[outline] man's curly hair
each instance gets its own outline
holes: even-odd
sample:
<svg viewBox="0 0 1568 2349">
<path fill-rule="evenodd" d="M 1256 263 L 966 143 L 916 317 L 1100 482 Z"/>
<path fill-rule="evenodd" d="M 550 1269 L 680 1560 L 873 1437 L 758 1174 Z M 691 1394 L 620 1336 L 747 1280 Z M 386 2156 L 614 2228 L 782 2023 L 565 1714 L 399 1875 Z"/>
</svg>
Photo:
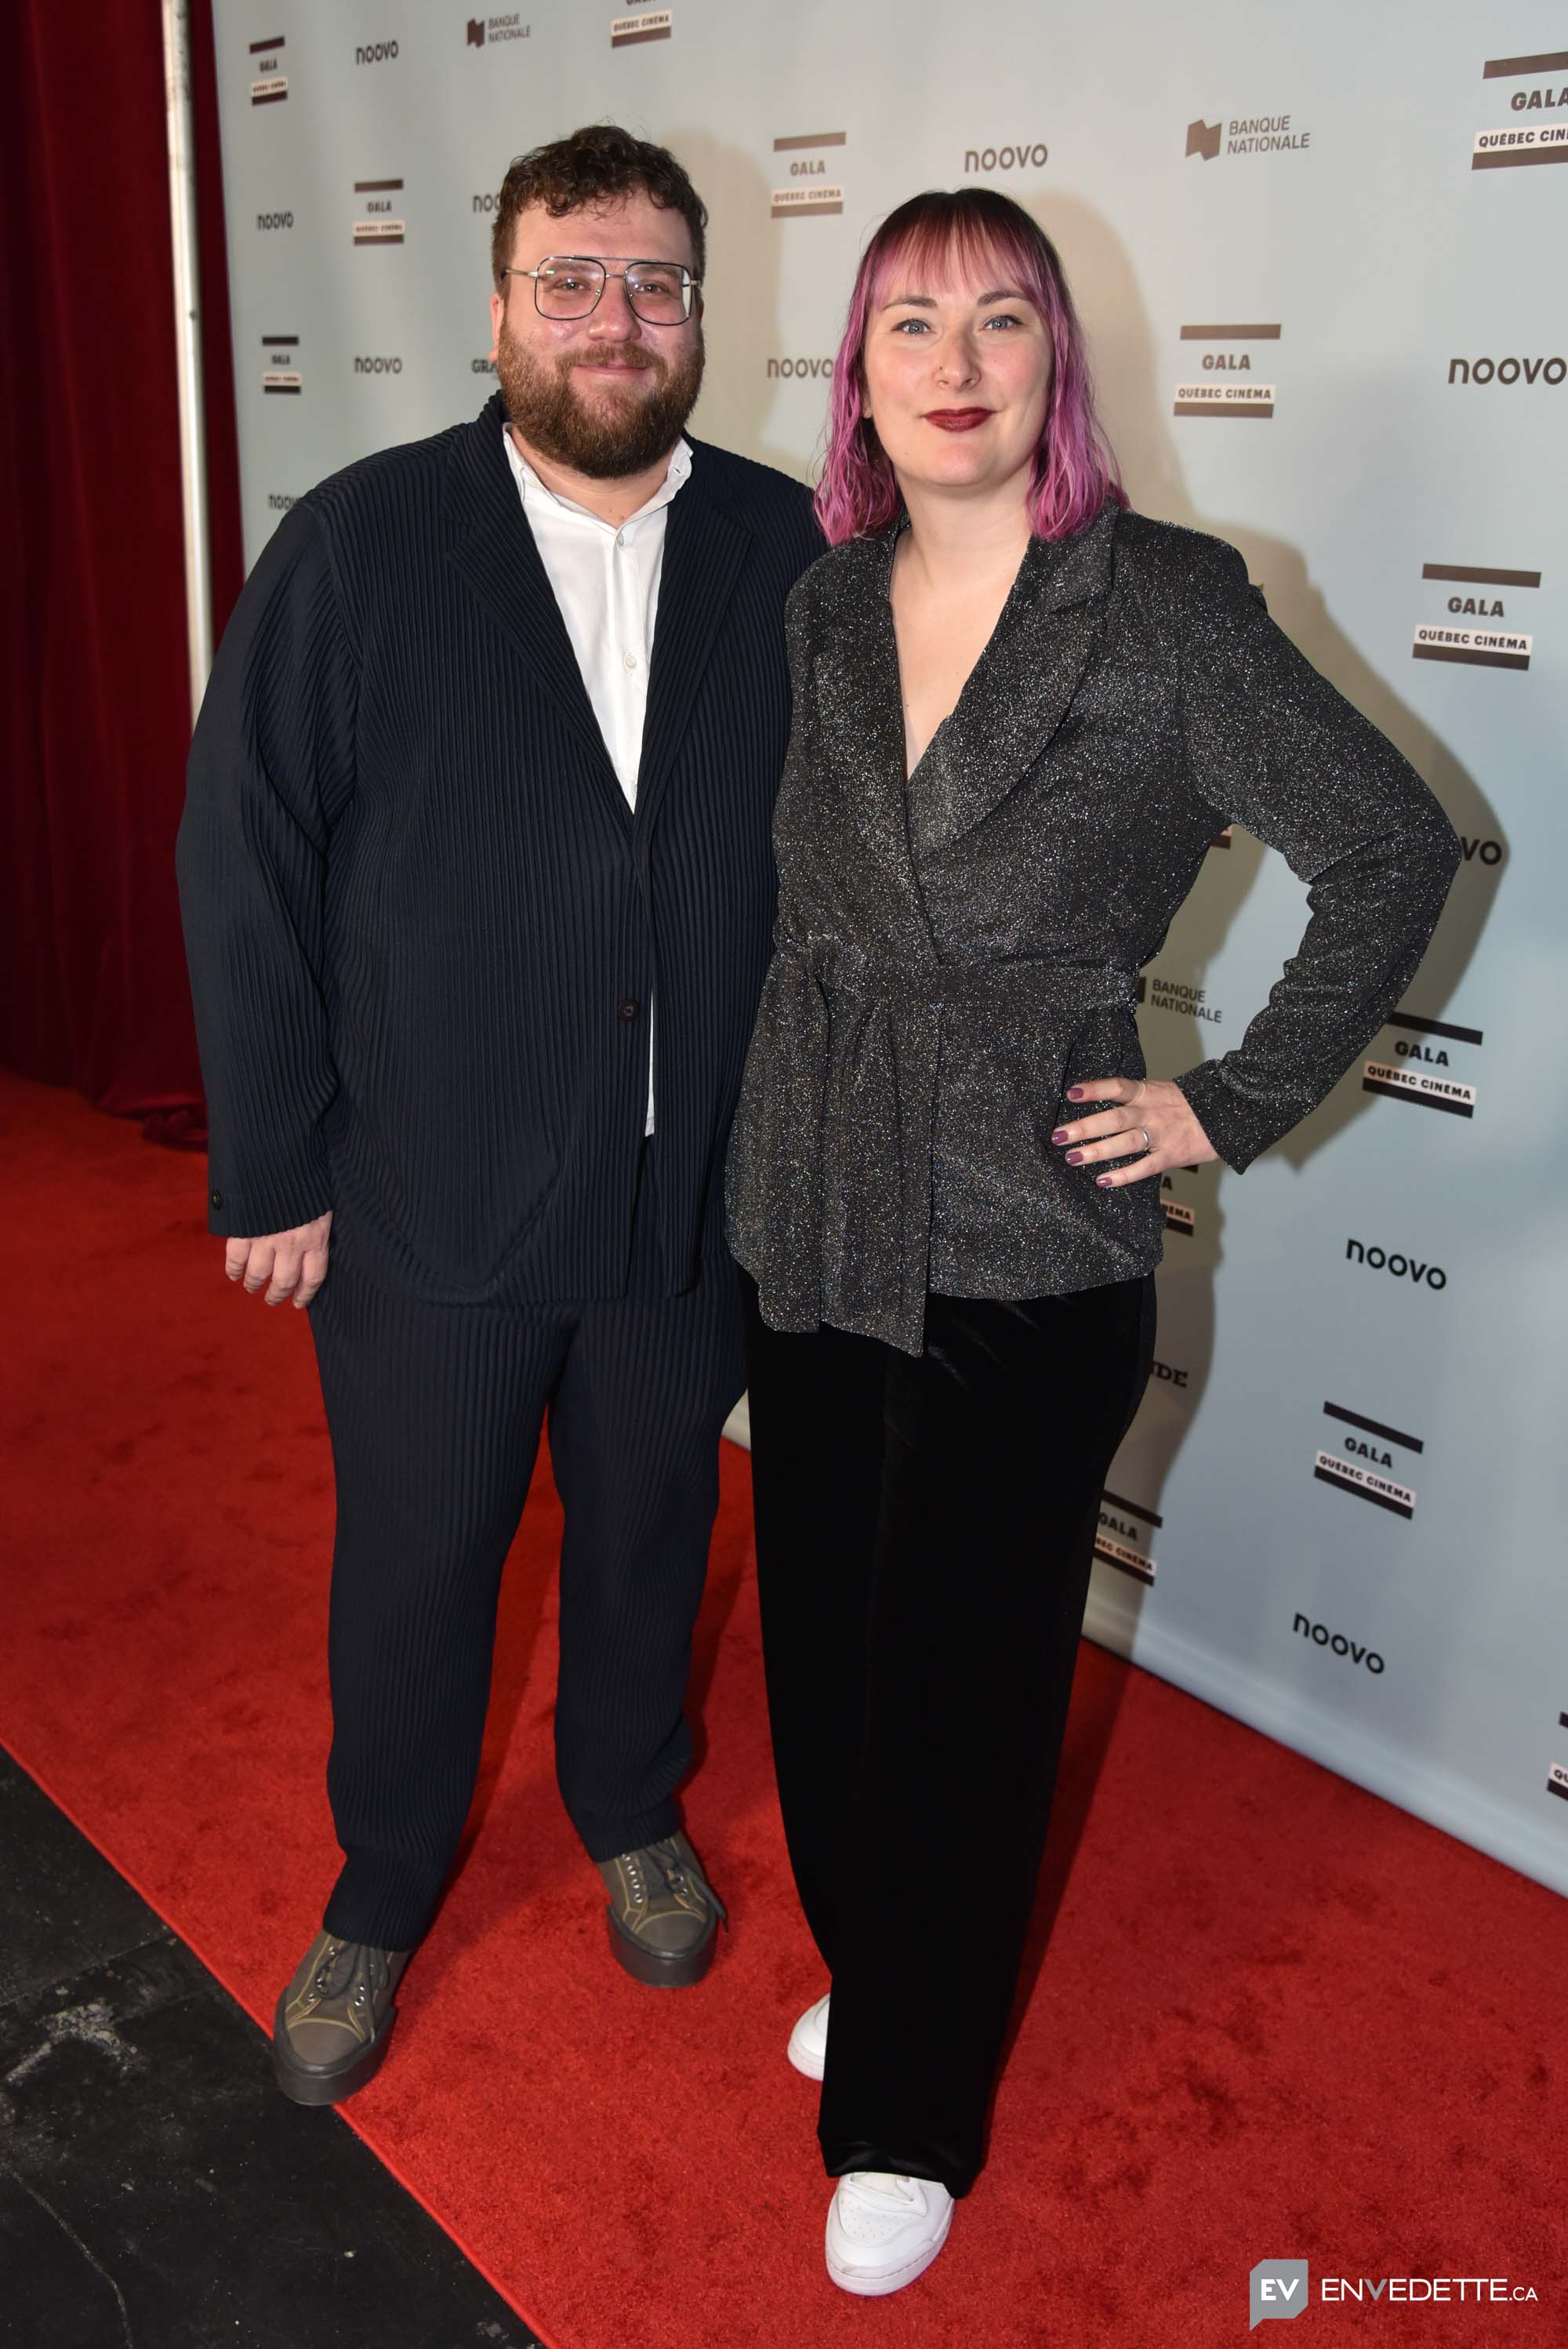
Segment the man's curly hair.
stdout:
<svg viewBox="0 0 1568 2349">
<path fill-rule="evenodd" d="M 523 209 L 540 203 L 552 218 L 580 208 L 641 191 L 657 207 L 676 210 L 688 225 L 693 251 L 693 275 L 704 274 L 707 212 L 682 166 L 666 148 L 638 139 L 614 124 L 594 124 L 536 148 L 512 160 L 503 181 L 491 233 L 492 273 L 497 291 L 501 290 L 513 247 L 516 221 Z"/>
</svg>

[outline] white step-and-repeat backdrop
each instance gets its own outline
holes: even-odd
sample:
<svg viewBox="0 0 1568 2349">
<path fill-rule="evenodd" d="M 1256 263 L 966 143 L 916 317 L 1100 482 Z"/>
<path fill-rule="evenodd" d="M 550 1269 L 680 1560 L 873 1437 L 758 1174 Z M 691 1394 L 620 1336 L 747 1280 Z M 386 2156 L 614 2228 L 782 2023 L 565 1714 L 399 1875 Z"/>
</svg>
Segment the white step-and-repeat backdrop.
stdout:
<svg viewBox="0 0 1568 2349">
<path fill-rule="evenodd" d="M 1434 785 L 1462 837 L 1465 860 L 1437 939 L 1408 1000 L 1315 1117 L 1241 1178 L 1211 1168 L 1169 1180 L 1158 1374 L 1107 1493 L 1088 1625 L 1093 1637 L 1535 1878 L 1568 1889 L 1568 1578 L 1563 1572 L 1565 1234 L 1563 853 L 1568 595 L 1568 16 L 1560 1 L 1321 0 L 1306 14 L 1262 0 L 1116 0 L 1097 10 L 1050 0 L 792 0 L 789 8 L 707 0 L 624 8 L 564 0 L 471 16 L 461 0 L 217 0 L 218 52 L 247 551 L 252 561 L 292 499 L 356 456 L 469 417 L 489 395 L 488 242 L 497 188 L 512 155 L 587 120 L 614 119 L 677 151 L 711 211 L 703 435 L 810 478 L 822 425 L 826 378 L 857 255 L 872 223 L 918 188 L 985 181 L 1030 206 L 1060 246 L 1090 332 L 1106 417 L 1136 505 L 1237 543 L 1284 627 Z M 1170 1074 L 1235 1041 L 1301 931 L 1305 895 L 1282 861 L 1237 831 L 1218 846 L 1145 984 L 1140 1019 L 1152 1070 Z"/>
</svg>

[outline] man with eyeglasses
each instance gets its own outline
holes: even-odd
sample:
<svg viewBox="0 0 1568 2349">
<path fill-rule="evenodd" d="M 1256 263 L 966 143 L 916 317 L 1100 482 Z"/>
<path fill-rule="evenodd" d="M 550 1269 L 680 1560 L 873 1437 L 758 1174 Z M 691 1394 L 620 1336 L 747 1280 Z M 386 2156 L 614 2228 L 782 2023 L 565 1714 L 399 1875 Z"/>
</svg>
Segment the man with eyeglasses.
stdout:
<svg viewBox="0 0 1568 2349">
<path fill-rule="evenodd" d="M 638 1982 L 679 1987 L 702 1976 L 725 1911 L 683 1829 L 675 1793 L 693 1753 L 683 1700 L 717 1500 L 718 1433 L 744 1383 L 737 1288 L 721 1227 L 723 1152 L 769 944 L 774 885 L 769 828 L 790 720 L 781 613 L 789 586 L 822 547 L 804 486 L 683 433 L 703 376 L 704 206 L 668 150 L 599 125 L 522 156 L 508 171 L 493 227 L 492 357 L 500 388 L 475 421 L 362 460 L 296 502 L 257 563 L 222 642 L 193 741 L 178 863 L 211 1124 L 210 1219 L 233 1281 L 311 1311 L 338 1495 L 328 1642 L 335 1725 L 327 1783 L 344 1863 L 316 1935 L 279 1999 L 273 2043 L 279 2084 L 299 2103 L 335 2104 L 367 2080 L 387 2049 L 398 1980 L 435 1909 L 472 1796 L 487 1704 L 498 1588 L 545 1423 L 563 1513 L 555 1757 L 564 1806 L 607 1888 L 610 1948 Z M 428 2024 L 467 2045 L 470 2021 L 435 1985 Z"/>
</svg>

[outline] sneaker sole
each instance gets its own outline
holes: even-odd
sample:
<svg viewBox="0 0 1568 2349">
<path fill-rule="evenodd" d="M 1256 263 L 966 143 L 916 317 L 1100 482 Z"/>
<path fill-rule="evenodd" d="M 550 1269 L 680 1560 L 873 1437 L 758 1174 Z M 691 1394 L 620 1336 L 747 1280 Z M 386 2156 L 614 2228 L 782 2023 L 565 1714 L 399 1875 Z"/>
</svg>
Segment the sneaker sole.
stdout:
<svg viewBox="0 0 1568 2349">
<path fill-rule="evenodd" d="M 950 2231 L 954 2206 L 950 2203 L 937 2238 L 914 2257 L 895 2269 L 879 2272 L 840 2265 L 833 2257 L 830 2241 L 826 2245 L 826 2266 L 830 2277 L 840 2288 L 853 2295 L 873 2297 L 892 2294 L 919 2278 L 937 2258 Z"/>
<path fill-rule="evenodd" d="M 648 1951 L 622 1931 L 611 1912 L 606 1910 L 606 1921 L 612 1951 L 618 1963 L 635 1980 L 645 1986 L 675 1988 L 690 1986 L 702 1979 L 711 1964 L 717 1940 L 717 1918 L 711 1914 L 703 1940 L 691 1951 L 672 1957 Z"/>
<path fill-rule="evenodd" d="M 788 2060 L 798 2072 L 811 2080 L 820 2082 L 823 2079 L 825 2068 L 822 2056 L 805 2037 L 798 2025 L 791 2034 L 787 2050 Z"/>
<path fill-rule="evenodd" d="M 288 1992 L 285 1986 L 275 2013 L 272 2046 L 274 2077 L 284 2095 L 297 2105 L 312 2107 L 329 2106 L 346 2100 L 366 2084 L 383 2062 L 397 2013 L 392 2007 L 380 2032 L 351 2063 L 335 2069 L 311 2067 L 299 2063 L 289 2049 L 284 2019 Z"/>
</svg>

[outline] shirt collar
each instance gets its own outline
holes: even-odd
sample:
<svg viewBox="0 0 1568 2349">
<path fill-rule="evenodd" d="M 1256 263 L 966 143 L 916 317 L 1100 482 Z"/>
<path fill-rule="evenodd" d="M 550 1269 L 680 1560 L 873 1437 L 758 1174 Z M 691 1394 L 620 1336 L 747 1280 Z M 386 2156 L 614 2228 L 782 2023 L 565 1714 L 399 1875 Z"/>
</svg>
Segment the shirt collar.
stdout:
<svg viewBox="0 0 1568 2349">
<path fill-rule="evenodd" d="M 579 515 L 609 531 L 614 527 L 575 501 L 551 491 L 518 448 L 504 419 L 501 427 L 503 442 L 512 474 L 525 502 L 530 497 L 547 502 L 562 512 Z M 690 475 L 693 451 L 683 435 L 672 451 L 663 483 L 635 513 L 626 518 L 627 522 L 638 520 L 668 504 Z"/>
</svg>

